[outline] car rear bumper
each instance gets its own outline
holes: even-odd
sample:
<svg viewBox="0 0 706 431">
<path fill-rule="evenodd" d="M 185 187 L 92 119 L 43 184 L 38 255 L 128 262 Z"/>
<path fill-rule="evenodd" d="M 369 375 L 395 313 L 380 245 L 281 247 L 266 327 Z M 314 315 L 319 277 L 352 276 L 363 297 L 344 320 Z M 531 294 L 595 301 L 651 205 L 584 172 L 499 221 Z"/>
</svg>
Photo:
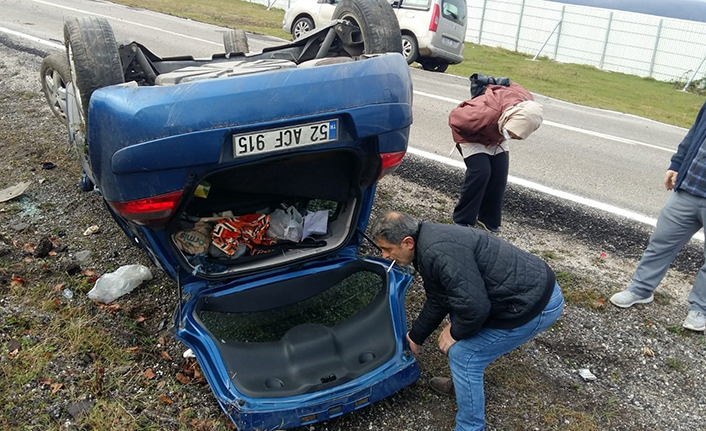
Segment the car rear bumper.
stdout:
<svg viewBox="0 0 706 431">
<path fill-rule="evenodd" d="M 395 369 L 393 373 L 383 380 L 376 382 L 352 392 L 333 398 L 314 401 L 303 406 L 270 410 L 257 411 L 249 409 L 245 406 L 241 407 L 218 401 L 222 408 L 241 431 L 273 429 L 286 429 L 296 427 L 334 418 L 351 412 L 379 401 L 413 383 L 419 378 L 420 372 L 416 361 L 412 361 L 402 368 Z"/>
</svg>

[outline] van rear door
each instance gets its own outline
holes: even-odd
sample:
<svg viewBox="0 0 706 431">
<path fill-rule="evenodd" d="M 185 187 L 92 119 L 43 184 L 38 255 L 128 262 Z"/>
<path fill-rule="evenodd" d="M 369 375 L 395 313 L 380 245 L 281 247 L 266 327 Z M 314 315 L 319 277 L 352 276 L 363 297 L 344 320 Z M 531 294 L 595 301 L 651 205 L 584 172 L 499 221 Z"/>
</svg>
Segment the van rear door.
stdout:
<svg viewBox="0 0 706 431">
<path fill-rule="evenodd" d="M 467 8 L 465 0 L 436 0 L 440 2 L 440 14 L 438 28 L 432 44 L 439 49 L 458 55 L 462 55 L 467 24 Z"/>
</svg>

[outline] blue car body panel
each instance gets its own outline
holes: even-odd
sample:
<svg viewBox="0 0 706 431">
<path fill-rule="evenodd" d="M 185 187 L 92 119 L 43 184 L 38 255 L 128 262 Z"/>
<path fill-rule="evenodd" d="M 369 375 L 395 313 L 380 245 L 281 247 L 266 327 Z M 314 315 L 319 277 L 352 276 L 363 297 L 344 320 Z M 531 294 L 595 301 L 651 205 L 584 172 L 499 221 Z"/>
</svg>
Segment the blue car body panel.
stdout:
<svg viewBox="0 0 706 431">
<path fill-rule="evenodd" d="M 419 369 L 406 344 L 404 296 L 412 277 L 384 260 L 359 257 L 357 251 L 371 214 L 375 191 L 374 182 L 357 192 L 355 215 L 344 242 L 326 255 L 269 267 L 231 277 L 206 277 L 189 270 L 172 240 L 170 228 L 157 229 L 128 222 L 109 207 L 110 212 L 127 235 L 142 247 L 156 265 L 177 281 L 185 294 L 175 313 L 175 336 L 193 350 L 221 407 L 241 430 L 289 428 L 338 416 L 379 400 L 409 385 L 419 377 Z M 132 87 L 119 85 L 97 89 L 90 99 L 87 122 L 89 173 L 108 202 L 123 202 L 179 191 L 189 196 L 203 178 L 216 171 L 231 169 L 286 155 L 305 155 L 319 151 L 342 150 L 367 155 L 406 152 L 412 118 L 412 88 L 408 66 L 401 55 L 389 54 L 363 60 L 311 68 L 298 68 L 165 86 Z M 233 383 L 215 340 L 196 315 L 198 302 L 206 297 L 211 299 L 323 271 L 334 271 L 361 259 L 388 275 L 385 290 L 395 338 L 394 353 L 374 369 L 349 381 L 323 390 L 291 396 L 269 398 L 248 396 Z M 245 157 L 234 157 L 232 136 L 333 119 L 338 120 L 338 138 L 337 142 Z M 186 206 L 183 201 L 177 213 Z"/>
<path fill-rule="evenodd" d="M 218 164 L 222 166 L 255 161 L 251 158 L 234 160 L 228 138 L 235 134 L 256 131 L 333 118 L 341 118 L 341 129 L 350 138 L 339 145 L 354 145 L 368 137 L 378 137 L 379 153 L 405 151 L 412 116 L 411 107 L 412 98 L 409 74 L 406 63 L 395 54 L 355 62 L 311 68 L 286 70 L 235 77 L 199 81 L 171 86 L 132 87 L 128 86 L 112 86 L 96 90 L 91 97 L 88 121 L 88 139 L 90 166 L 107 201 L 126 201 L 183 189 L 190 175 L 198 176 Z"/>
</svg>

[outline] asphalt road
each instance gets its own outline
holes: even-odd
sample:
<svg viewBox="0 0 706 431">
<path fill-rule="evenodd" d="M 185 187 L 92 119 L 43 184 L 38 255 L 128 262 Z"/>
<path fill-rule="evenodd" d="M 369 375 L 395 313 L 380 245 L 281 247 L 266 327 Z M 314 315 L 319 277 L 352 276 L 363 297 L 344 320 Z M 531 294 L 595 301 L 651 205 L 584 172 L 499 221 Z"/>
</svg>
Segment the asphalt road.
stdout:
<svg viewBox="0 0 706 431">
<path fill-rule="evenodd" d="M 595 208 L 621 213 L 633 219 L 649 223 L 655 219 L 668 194 L 661 183 L 670 158 L 687 130 L 632 116 L 583 107 L 536 95 L 536 99 L 545 106 L 545 124 L 525 142 L 512 142 L 510 182 L 576 202 L 587 202 Z M 223 28 L 102 1 L 76 0 L 0 0 L 0 42 L 32 47 L 49 52 L 61 48 L 63 41 L 63 20 L 68 17 L 94 15 L 108 18 L 118 40 L 133 39 L 143 44 L 160 56 L 187 55 L 206 57 L 222 51 Z M 410 142 L 411 152 L 422 157 L 435 157 L 450 166 L 463 166 L 460 157 L 451 151 L 453 146 L 447 122 L 449 110 L 469 96 L 468 79 L 450 75 L 428 72 L 412 67 L 414 86 L 414 121 Z M 263 47 L 284 42 L 267 36 L 249 35 L 250 52 L 259 52 Z"/>
</svg>

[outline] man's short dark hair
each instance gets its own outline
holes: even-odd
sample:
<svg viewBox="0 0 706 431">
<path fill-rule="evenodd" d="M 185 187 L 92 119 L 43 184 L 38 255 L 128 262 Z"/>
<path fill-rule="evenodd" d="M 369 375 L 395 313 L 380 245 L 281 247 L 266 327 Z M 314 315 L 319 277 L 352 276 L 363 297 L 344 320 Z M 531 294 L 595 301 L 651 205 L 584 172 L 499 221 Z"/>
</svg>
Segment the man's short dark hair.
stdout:
<svg viewBox="0 0 706 431">
<path fill-rule="evenodd" d="M 419 221 L 413 217 L 405 213 L 397 211 L 390 211 L 377 219 L 374 223 L 371 229 L 371 236 L 373 240 L 382 239 L 391 244 L 400 244 L 405 237 L 409 236 L 417 240 L 419 225 Z"/>
</svg>

